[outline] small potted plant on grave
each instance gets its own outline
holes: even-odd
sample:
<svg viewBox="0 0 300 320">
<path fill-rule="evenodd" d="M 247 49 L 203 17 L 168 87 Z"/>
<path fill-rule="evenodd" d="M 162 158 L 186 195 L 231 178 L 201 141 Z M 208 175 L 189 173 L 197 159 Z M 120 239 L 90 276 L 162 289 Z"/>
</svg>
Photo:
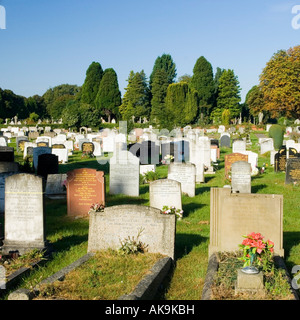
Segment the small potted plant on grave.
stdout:
<svg viewBox="0 0 300 320">
<path fill-rule="evenodd" d="M 168 155 L 165 156 L 163 162 L 162 160 L 163 164 L 169 164 L 174 161 L 174 156 L 168 154 Z"/>
<path fill-rule="evenodd" d="M 89 211 L 88 214 L 91 214 L 97 212 L 103 212 L 105 207 L 104 204 L 100 203 L 93 203 L 91 206 Z"/>
<path fill-rule="evenodd" d="M 162 214 L 175 214 L 176 218 L 179 220 L 181 220 L 183 216 L 183 210 L 179 209 L 177 209 L 173 206 L 170 207 L 165 205 L 166 206 L 163 206 L 162 210 Z"/>
</svg>

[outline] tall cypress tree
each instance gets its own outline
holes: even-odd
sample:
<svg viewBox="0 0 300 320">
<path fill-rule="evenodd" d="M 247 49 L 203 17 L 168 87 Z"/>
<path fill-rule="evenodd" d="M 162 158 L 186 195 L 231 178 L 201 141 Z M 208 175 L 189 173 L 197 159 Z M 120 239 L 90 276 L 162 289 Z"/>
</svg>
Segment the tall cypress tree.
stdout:
<svg viewBox="0 0 300 320">
<path fill-rule="evenodd" d="M 152 84 L 154 77 L 155 73 L 159 70 L 164 69 L 167 74 L 168 82 L 169 84 L 174 83 L 175 79 L 177 75 L 176 70 L 176 65 L 173 60 L 170 54 L 162 54 L 164 55 L 158 57 L 155 61 L 154 65 L 149 81 L 150 89 L 152 88 Z"/>
<path fill-rule="evenodd" d="M 117 75 L 113 68 L 109 68 L 104 71 L 103 75 L 95 101 L 96 108 L 101 110 L 101 114 L 106 117 L 106 119 L 110 122 L 112 116 L 118 117 L 119 113 L 119 107 L 121 104 L 121 94 L 118 83 Z"/>
<path fill-rule="evenodd" d="M 101 80 L 103 76 L 103 70 L 99 62 L 92 62 L 88 68 L 86 72 L 86 76 L 83 86 L 82 84 L 81 97 L 81 101 L 82 103 L 86 103 L 94 105 L 95 100 L 98 92 Z"/>
<path fill-rule="evenodd" d="M 153 78 L 152 87 L 151 94 L 152 92 L 151 107 L 151 120 L 157 123 L 162 123 L 162 121 L 165 116 L 165 100 L 167 92 L 167 89 L 169 85 L 168 80 L 168 76 L 165 70 L 161 69 L 162 70 L 157 70 Z"/>
<path fill-rule="evenodd" d="M 235 75 L 233 70 L 229 69 L 223 72 L 219 80 L 218 94 L 217 103 L 217 107 L 213 110 L 212 117 L 213 118 L 218 121 L 221 119 L 222 112 L 226 109 L 229 109 L 231 118 L 238 117 L 241 111 L 240 102 L 241 101 L 240 92 L 239 82 L 237 76 Z"/>
<path fill-rule="evenodd" d="M 214 79 L 212 65 L 207 61 L 205 57 L 201 56 L 196 62 L 193 69 L 193 75 L 191 81 L 190 86 L 198 92 L 200 112 L 204 115 L 209 115 L 213 103 L 214 91 Z"/>
<path fill-rule="evenodd" d="M 122 116 L 122 119 L 126 120 L 130 120 L 133 115 L 136 118 L 149 117 L 150 113 L 150 109 L 149 90 L 147 81 L 146 76 L 143 69 L 141 72 L 135 72 L 131 71 L 128 80 L 128 84 L 125 90 L 126 90 L 124 95 L 122 104 L 119 109 Z"/>
</svg>

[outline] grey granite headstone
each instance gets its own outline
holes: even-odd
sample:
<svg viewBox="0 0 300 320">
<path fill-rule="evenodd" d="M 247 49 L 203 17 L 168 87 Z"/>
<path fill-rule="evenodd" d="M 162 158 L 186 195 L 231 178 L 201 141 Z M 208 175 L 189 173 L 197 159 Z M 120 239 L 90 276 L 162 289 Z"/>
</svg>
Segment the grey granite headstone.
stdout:
<svg viewBox="0 0 300 320">
<path fill-rule="evenodd" d="M 150 206 L 161 210 L 165 206 L 169 207 L 173 206 L 177 209 L 182 209 L 181 190 L 181 183 L 177 181 L 169 179 L 159 179 L 150 183 L 149 189 L 150 199 Z"/>
<path fill-rule="evenodd" d="M 251 164 L 245 161 L 236 161 L 238 162 L 234 162 L 231 166 L 231 180 L 232 192 L 235 193 L 251 193 Z"/>
<path fill-rule="evenodd" d="M 194 164 L 190 163 L 178 163 L 174 162 L 169 165 L 168 170 L 168 179 L 174 180 L 180 182 L 181 184 L 181 189 L 182 193 L 186 194 L 190 197 L 194 197 L 195 195 L 196 173 L 196 167 Z"/>
<path fill-rule="evenodd" d="M 18 251 L 21 255 L 28 251 L 35 249 L 45 249 L 44 216 L 43 191 L 43 187 L 42 178 L 31 174 L 22 174 L 24 173 L 10 176 L 5 179 L 5 227 L 4 244 L 1 251 L 6 255 L 10 251 Z"/>
</svg>

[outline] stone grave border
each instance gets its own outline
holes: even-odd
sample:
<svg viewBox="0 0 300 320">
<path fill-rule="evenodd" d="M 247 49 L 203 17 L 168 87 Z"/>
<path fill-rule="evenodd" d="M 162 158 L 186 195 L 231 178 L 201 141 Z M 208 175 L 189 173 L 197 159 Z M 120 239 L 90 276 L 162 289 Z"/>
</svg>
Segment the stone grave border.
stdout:
<svg viewBox="0 0 300 320">
<path fill-rule="evenodd" d="M 158 290 L 162 283 L 168 275 L 172 268 L 174 263 L 171 257 L 164 257 L 157 261 L 154 265 L 149 271 L 141 280 L 130 294 L 124 295 L 118 298 L 117 300 L 153 300 Z M 67 266 L 45 279 L 35 286 L 32 290 L 24 288 L 20 288 L 14 291 L 8 296 L 8 300 L 32 300 L 39 292 L 39 286 L 43 284 L 51 284 L 58 280 L 59 281 L 63 281 L 66 275 L 71 271 L 80 266 L 86 262 L 96 254 L 91 252 L 78 259 L 74 262 Z"/>
<path fill-rule="evenodd" d="M 213 253 L 210 257 L 208 263 L 204 286 L 203 287 L 201 300 L 211 300 L 211 296 L 212 294 L 211 290 L 213 283 L 214 278 L 217 272 L 219 267 L 219 263 L 217 254 Z M 275 264 L 277 268 L 283 269 L 285 272 L 285 277 L 288 282 L 290 286 L 290 290 L 295 299 L 292 300 L 299 300 L 299 297 L 296 291 L 292 286 L 291 283 L 291 279 L 283 259 L 281 256 L 275 254 L 274 259 L 274 264 Z"/>
</svg>

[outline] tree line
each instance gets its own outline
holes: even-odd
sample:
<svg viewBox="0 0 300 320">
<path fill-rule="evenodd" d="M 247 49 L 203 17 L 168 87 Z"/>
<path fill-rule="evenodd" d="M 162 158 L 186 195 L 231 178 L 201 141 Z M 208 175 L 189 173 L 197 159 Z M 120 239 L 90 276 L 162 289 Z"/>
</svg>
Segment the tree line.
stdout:
<svg viewBox="0 0 300 320">
<path fill-rule="evenodd" d="M 176 80 L 177 74 L 176 64 L 170 54 L 164 54 L 156 58 L 149 80 L 143 70 L 136 72 L 130 70 L 123 98 L 119 89 L 117 74 L 113 68 L 103 69 L 100 63 L 95 61 L 90 64 L 86 72 L 86 76 L 82 86 L 63 84 L 49 89 L 41 96 L 37 95 L 27 98 L 15 94 L 9 90 L 0 90 L 0 119 L 13 118 L 16 114 L 19 119 L 27 119 L 29 122 L 47 118 L 54 120 L 62 119 L 64 124 L 69 127 L 77 127 L 84 126 L 99 127 L 102 121 L 111 122 L 112 119 L 133 122 L 149 122 L 157 127 L 170 129 L 176 126 L 184 126 L 190 124 L 206 125 L 211 124 L 228 124 L 240 121 L 258 121 L 258 116 L 261 112 L 265 121 L 276 121 L 279 117 L 298 118 L 300 114 L 300 92 L 299 88 L 300 54 L 300 46 L 285 50 L 281 50 L 274 54 L 266 65 L 259 78 L 259 83 L 251 88 L 246 96 L 245 102 L 241 104 L 240 89 L 238 78 L 233 69 L 224 69 L 217 67 L 214 74 L 212 64 L 203 56 L 198 58 L 194 66 L 192 75 L 184 74 Z"/>
</svg>

